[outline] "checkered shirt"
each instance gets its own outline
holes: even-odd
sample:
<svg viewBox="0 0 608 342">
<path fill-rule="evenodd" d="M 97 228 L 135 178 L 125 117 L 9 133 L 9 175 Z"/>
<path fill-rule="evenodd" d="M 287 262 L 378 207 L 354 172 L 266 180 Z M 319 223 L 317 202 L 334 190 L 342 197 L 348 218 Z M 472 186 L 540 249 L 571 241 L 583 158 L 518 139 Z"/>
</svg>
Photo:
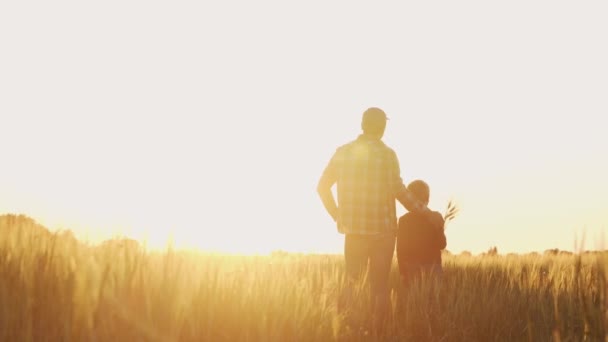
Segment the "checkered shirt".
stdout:
<svg viewBox="0 0 608 342">
<path fill-rule="evenodd" d="M 345 234 L 355 234 L 370 235 L 395 232 L 397 228 L 396 207 L 396 195 L 405 189 L 400 174 L 399 163 L 395 152 L 379 139 L 375 139 L 360 135 L 357 139 L 338 148 L 325 169 L 322 176 L 321 181 L 332 185 L 337 182 L 338 208 L 338 230 Z"/>
</svg>

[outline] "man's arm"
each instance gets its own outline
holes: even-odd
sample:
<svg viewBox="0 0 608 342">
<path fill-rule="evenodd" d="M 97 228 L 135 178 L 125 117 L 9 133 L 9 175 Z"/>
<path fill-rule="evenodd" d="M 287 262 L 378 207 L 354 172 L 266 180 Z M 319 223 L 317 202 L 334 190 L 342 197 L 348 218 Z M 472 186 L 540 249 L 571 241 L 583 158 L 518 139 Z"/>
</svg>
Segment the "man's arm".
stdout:
<svg viewBox="0 0 608 342">
<path fill-rule="evenodd" d="M 408 211 L 422 214 L 426 219 L 429 222 L 435 227 L 443 232 L 444 226 L 444 220 L 441 214 L 437 215 L 437 213 L 428 208 L 425 204 L 419 201 L 405 188 L 399 193 L 397 198 L 399 201 Z"/>
<path fill-rule="evenodd" d="M 394 191 L 396 199 L 405 207 L 405 209 L 411 212 L 418 212 L 428 210 L 424 205 L 420 202 L 409 192 L 404 184 L 400 174 L 400 168 L 398 158 L 396 154 L 391 149 L 390 161 L 391 159 L 391 169 L 392 173 L 391 178 L 391 182 L 392 190 Z"/>
<path fill-rule="evenodd" d="M 330 161 L 323 173 L 320 179 L 317 187 L 317 191 L 327 212 L 328 212 L 334 221 L 337 222 L 338 216 L 338 207 L 334 198 L 333 194 L 331 190 L 332 186 L 337 182 L 337 175 L 335 155 Z"/>
<path fill-rule="evenodd" d="M 407 210 L 411 212 L 420 212 L 424 213 L 430 210 L 421 202 L 416 199 L 407 189 L 403 184 L 402 187 L 397 194 L 396 198 L 405 208 Z"/>
<path fill-rule="evenodd" d="M 392 164 L 393 173 L 393 177 L 392 181 L 397 200 L 404 206 L 406 210 L 423 214 L 435 227 L 441 225 L 443 229 L 443 219 L 441 223 L 433 217 L 432 212 L 426 205 L 418 200 L 414 195 L 409 192 L 404 184 L 400 175 L 400 168 L 398 159 L 393 150 L 392 154 L 393 166 Z"/>
</svg>

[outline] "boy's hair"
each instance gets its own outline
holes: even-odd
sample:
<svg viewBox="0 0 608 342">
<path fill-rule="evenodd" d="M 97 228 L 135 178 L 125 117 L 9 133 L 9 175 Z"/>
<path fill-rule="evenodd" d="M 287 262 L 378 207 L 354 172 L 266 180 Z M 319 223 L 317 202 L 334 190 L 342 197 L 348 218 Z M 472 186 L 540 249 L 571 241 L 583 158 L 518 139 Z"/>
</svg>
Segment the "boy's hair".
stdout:
<svg viewBox="0 0 608 342">
<path fill-rule="evenodd" d="M 428 202 L 430 197 L 430 189 L 427 183 L 421 180 L 415 180 L 408 184 L 407 188 L 418 200 L 429 203 Z"/>
</svg>

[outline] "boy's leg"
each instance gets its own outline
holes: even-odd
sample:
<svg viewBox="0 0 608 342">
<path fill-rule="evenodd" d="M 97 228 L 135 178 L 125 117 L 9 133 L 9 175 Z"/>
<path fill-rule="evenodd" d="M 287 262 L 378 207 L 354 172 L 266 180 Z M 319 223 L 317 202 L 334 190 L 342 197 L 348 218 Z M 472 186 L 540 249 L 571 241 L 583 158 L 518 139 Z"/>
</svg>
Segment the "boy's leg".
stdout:
<svg viewBox="0 0 608 342">
<path fill-rule="evenodd" d="M 443 269 L 441 264 L 440 263 L 438 264 L 434 264 L 433 263 L 431 272 L 432 278 L 432 284 L 434 288 L 436 294 L 438 295 L 439 291 L 440 291 L 443 277 Z"/>
<path fill-rule="evenodd" d="M 441 283 L 443 276 L 443 269 L 441 263 L 437 263 L 439 264 L 433 264 L 433 266 L 432 270 L 435 281 L 439 284 Z"/>
<path fill-rule="evenodd" d="M 407 294 L 411 288 L 417 286 L 413 284 L 419 283 L 423 275 L 423 270 L 419 263 L 415 263 L 409 262 L 404 265 L 403 270 L 403 274 L 402 279 L 405 289 Z"/>
</svg>

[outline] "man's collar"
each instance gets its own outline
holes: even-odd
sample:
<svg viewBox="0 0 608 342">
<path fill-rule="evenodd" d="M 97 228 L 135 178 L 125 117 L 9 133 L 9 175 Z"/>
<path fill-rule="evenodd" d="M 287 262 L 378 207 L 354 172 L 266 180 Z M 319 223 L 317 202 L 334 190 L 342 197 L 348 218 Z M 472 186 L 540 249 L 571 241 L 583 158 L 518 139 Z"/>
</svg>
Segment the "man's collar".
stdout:
<svg viewBox="0 0 608 342">
<path fill-rule="evenodd" d="M 373 136 L 364 134 L 360 134 L 357 139 L 357 140 L 362 141 L 382 141 L 381 138 L 380 138 Z"/>
</svg>

